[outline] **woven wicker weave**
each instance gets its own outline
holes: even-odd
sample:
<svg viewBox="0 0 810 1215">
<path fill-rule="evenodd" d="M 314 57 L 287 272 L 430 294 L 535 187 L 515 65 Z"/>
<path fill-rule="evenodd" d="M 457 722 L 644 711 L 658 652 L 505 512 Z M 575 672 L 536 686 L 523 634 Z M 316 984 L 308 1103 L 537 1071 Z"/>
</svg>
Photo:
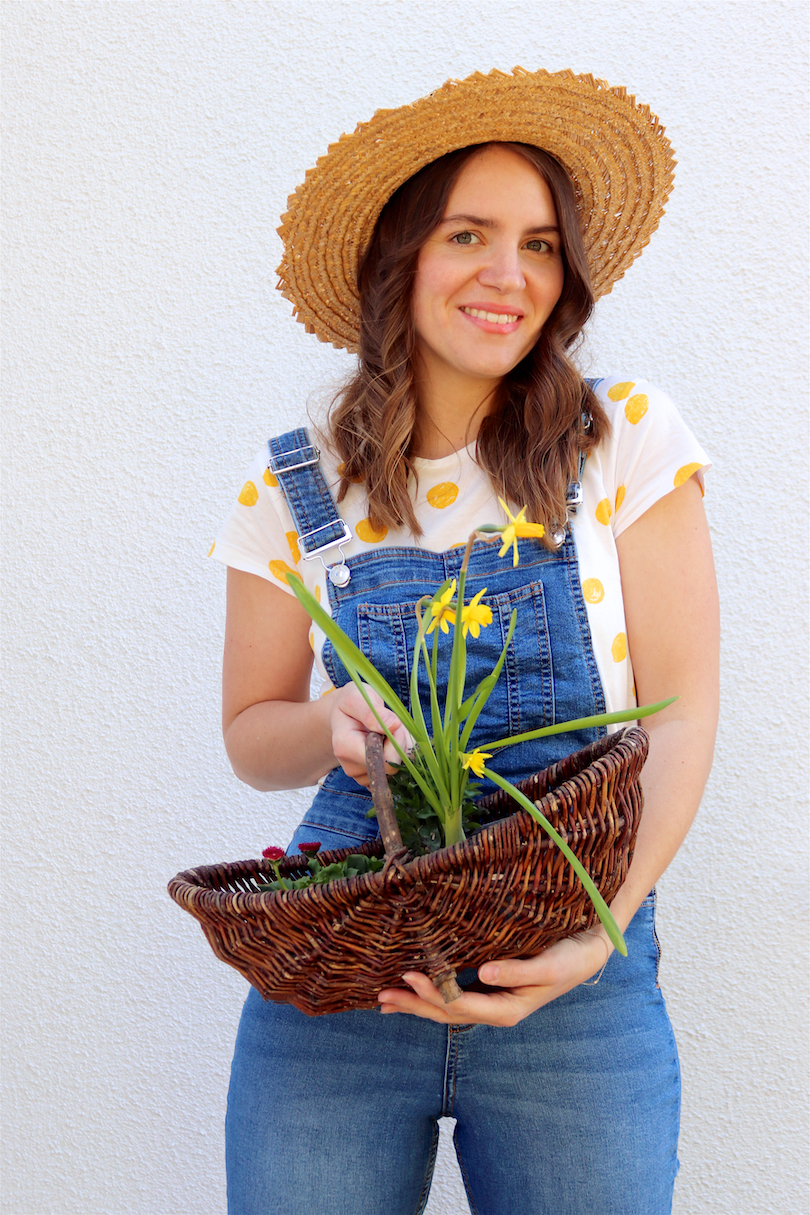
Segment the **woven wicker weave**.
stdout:
<svg viewBox="0 0 810 1215">
<path fill-rule="evenodd" d="M 266 999 L 289 1003 L 311 1015 L 377 1006 L 376 994 L 385 987 L 402 986 L 401 974 L 408 969 L 424 971 L 436 981 L 494 958 L 529 956 L 561 939 L 591 927 L 596 919 L 592 904 L 566 859 L 526 811 L 509 812 L 514 804 L 501 792 L 485 799 L 486 806 L 508 815 L 463 843 L 405 863 L 393 857 L 381 872 L 283 893 L 258 893 L 258 883 L 273 879 L 271 863 L 262 860 L 207 866 L 180 873 L 168 884 L 171 897 L 199 920 L 216 956 L 236 968 Z M 642 807 L 639 774 L 647 754 L 647 735 L 637 727 L 603 739 L 557 763 L 519 786 L 570 844 L 608 903 L 626 877 Z M 380 840 L 355 849 L 323 854 L 322 863 L 342 859 L 351 851 L 383 856 Z M 296 877 L 305 872 L 305 858 L 297 855 L 280 862 L 283 875 Z"/>
</svg>

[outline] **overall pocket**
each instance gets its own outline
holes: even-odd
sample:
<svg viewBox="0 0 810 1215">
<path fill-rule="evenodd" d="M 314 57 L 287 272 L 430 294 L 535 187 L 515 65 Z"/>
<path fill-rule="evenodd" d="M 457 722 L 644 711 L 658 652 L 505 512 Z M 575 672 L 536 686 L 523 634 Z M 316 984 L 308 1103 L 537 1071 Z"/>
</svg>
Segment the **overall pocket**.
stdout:
<svg viewBox="0 0 810 1215">
<path fill-rule="evenodd" d="M 517 609 L 517 623 L 500 678 L 476 724 L 468 749 L 505 736 L 548 725 L 554 721 L 554 684 L 548 623 L 543 583 L 535 582 L 516 589 L 483 598 L 494 614 L 491 624 L 481 629 L 478 638 L 467 636 L 467 676 L 465 692 L 468 696 L 496 664 L 507 637 L 512 610 Z M 410 681 L 414 650 L 418 632 L 414 601 L 383 604 L 361 602 L 356 605 L 356 634 L 360 648 L 408 707 L 410 703 Z M 437 673 L 440 712 L 445 715 L 444 690 L 448 682 L 453 633 L 452 625 L 447 634 L 439 632 Z M 337 687 L 347 681 L 346 673 L 328 639 L 323 651 L 324 665 Z M 426 721 L 431 728 L 431 704 L 423 655 L 419 662 L 419 698 Z M 434 636 L 427 637 L 428 653 L 432 653 Z"/>
</svg>

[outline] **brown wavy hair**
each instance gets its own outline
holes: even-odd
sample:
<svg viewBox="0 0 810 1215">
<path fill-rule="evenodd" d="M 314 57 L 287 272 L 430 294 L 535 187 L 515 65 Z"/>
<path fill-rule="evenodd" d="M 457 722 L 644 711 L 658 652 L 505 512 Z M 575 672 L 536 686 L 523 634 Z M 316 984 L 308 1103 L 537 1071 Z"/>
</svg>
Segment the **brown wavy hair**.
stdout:
<svg viewBox="0 0 810 1215">
<path fill-rule="evenodd" d="M 416 477 L 412 454 L 417 426 L 418 397 L 415 382 L 416 336 L 412 318 L 411 299 L 419 252 L 444 215 L 450 193 L 464 165 L 487 145 L 474 145 L 451 152 L 426 166 L 398 189 L 384 207 L 359 269 L 360 307 L 359 369 L 334 399 L 328 418 L 329 437 L 341 461 L 340 502 L 353 481 L 366 486 L 370 522 L 376 529 L 408 526 L 414 536 L 421 534 L 408 486 Z M 573 186 L 565 169 L 547 153 L 528 144 L 502 144 L 524 157 L 546 181 L 556 207 L 564 266 L 562 293 L 530 353 L 502 379 L 491 409 L 481 422 L 476 445 L 476 461 L 489 475 L 495 490 L 508 501 L 528 507 L 528 518 L 546 524 L 546 546 L 555 548 L 551 531 L 566 519 L 565 490 L 577 471 L 578 453 L 595 447 L 608 434 L 608 416 L 567 356 L 593 309 L 594 300 Z M 582 429 L 583 410 L 592 417 L 590 430 Z"/>
</svg>

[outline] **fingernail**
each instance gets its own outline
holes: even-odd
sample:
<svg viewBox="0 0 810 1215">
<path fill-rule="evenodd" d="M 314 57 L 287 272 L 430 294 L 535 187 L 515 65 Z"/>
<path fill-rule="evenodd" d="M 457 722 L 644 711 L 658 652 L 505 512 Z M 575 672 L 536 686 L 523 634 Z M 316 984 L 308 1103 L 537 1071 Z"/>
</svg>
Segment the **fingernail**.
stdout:
<svg viewBox="0 0 810 1215">
<path fill-rule="evenodd" d="M 497 982 L 500 974 L 500 967 L 496 964 L 488 964 L 479 970 L 479 977 L 483 982 L 492 983 Z"/>
</svg>

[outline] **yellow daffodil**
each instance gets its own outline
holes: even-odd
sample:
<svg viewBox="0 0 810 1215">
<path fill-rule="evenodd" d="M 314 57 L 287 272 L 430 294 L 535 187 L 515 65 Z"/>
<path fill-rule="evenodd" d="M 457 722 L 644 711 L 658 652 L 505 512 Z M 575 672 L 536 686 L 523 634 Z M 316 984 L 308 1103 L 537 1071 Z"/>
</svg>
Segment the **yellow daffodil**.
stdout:
<svg viewBox="0 0 810 1215">
<path fill-rule="evenodd" d="M 468 605 L 463 607 L 461 615 L 463 636 L 466 637 L 469 631 L 476 640 L 479 635 L 480 627 L 485 627 L 492 622 L 492 611 L 488 606 L 480 603 L 480 599 L 487 592 L 485 587 L 473 597 Z"/>
<path fill-rule="evenodd" d="M 485 761 L 491 757 L 491 753 L 482 752 L 478 747 L 471 753 L 460 753 L 463 768 L 471 770 L 476 777 L 483 778 L 484 774 L 483 769 Z"/>
<path fill-rule="evenodd" d="M 456 613 L 455 608 L 449 606 L 450 602 L 455 594 L 456 588 L 456 580 L 454 579 L 442 595 L 431 603 L 430 608 L 431 621 L 426 631 L 430 635 L 438 625 L 445 634 L 449 632 L 448 621 L 454 625 L 456 621 Z"/>
<path fill-rule="evenodd" d="M 544 525 L 527 522 L 525 518 L 526 506 L 522 507 L 517 516 L 513 516 L 503 499 L 499 498 L 500 503 L 511 522 L 502 531 L 503 544 L 499 552 L 499 557 L 503 557 L 511 545 L 513 549 L 513 567 L 517 567 L 519 558 L 517 541 L 519 537 L 532 537 L 541 538 L 545 532 Z"/>
</svg>

